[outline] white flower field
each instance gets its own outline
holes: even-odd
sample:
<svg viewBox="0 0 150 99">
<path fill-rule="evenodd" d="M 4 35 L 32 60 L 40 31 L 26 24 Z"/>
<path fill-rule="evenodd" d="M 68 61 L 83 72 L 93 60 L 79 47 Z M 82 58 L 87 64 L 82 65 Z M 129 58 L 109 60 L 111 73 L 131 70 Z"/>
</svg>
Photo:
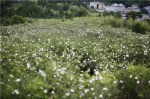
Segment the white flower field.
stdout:
<svg viewBox="0 0 150 99">
<path fill-rule="evenodd" d="M 84 17 L 82 18 L 75 18 L 72 20 L 66 19 L 68 20 L 63 21 L 59 19 L 46 19 L 46 22 L 42 19 L 38 19 L 38 21 L 33 23 L 28 23 L 11 26 L 1 26 L 1 49 L 0 47 L 1 55 L 1 68 L 0 66 L 1 78 L 0 82 L 1 90 L 1 98 L 4 99 L 150 99 L 150 35 L 148 34 L 143 35 L 135 33 L 128 29 L 122 28 L 112 28 L 111 26 L 98 24 L 100 23 L 97 16 L 98 21 L 94 21 L 96 19 Z"/>
</svg>

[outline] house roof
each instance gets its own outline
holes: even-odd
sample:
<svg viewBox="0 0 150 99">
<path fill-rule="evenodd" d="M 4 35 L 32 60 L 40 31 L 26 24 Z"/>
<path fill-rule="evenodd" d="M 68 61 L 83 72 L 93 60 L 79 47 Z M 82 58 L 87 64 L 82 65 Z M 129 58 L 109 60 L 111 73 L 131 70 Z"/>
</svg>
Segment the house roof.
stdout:
<svg viewBox="0 0 150 99">
<path fill-rule="evenodd" d="M 138 4 L 134 4 L 130 7 L 133 8 L 139 8 Z"/>
<path fill-rule="evenodd" d="M 96 2 L 99 4 L 105 4 L 102 2 Z"/>
</svg>

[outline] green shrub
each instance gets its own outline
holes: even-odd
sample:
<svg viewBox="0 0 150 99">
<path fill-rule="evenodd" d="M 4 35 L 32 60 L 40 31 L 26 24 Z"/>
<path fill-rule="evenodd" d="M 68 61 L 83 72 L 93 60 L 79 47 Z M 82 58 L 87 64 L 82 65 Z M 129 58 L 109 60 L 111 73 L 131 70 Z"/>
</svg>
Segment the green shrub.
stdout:
<svg viewBox="0 0 150 99">
<path fill-rule="evenodd" d="M 10 19 L 8 18 L 2 18 L 1 20 L 1 24 L 5 26 L 11 25 L 10 24 Z"/>
<path fill-rule="evenodd" d="M 119 80 L 120 84 L 119 82 L 118 87 L 121 91 L 121 93 L 120 93 L 122 96 L 123 97 L 126 99 L 149 99 L 150 95 L 149 93 L 150 91 L 149 86 L 150 88 L 149 80 L 149 76 L 150 74 L 149 69 L 141 66 L 129 66 L 127 70 L 123 70 L 117 73 L 116 78 Z"/>
<path fill-rule="evenodd" d="M 145 20 L 141 22 L 141 23 L 143 27 L 146 31 L 150 31 L 150 25 L 149 20 Z"/>
<path fill-rule="evenodd" d="M 88 13 L 86 10 L 82 9 L 77 12 L 78 16 L 79 17 L 86 16 Z"/>
<path fill-rule="evenodd" d="M 10 24 L 16 24 L 25 23 L 25 20 L 22 16 L 14 15 L 10 18 Z"/>
<path fill-rule="evenodd" d="M 138 33 L 145 34 L 145 30 L 143 26 L 139 23 L 135 23 L 137 24 L 133 25 L 132 31 Z"/>
</svg>

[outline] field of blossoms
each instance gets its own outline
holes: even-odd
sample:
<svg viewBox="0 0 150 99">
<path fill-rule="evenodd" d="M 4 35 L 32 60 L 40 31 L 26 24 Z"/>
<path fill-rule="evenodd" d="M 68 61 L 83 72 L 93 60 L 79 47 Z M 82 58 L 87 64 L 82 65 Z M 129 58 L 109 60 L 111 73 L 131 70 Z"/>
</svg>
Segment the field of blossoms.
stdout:
<svg viewBox="0 0 150 99">
<path fill-rule="evenodd" d="M 0 83 L 1 93 L 0 95 L 2 99 L 150 99 L 150 35 L 148 34 L 143 35 L 135 33 L 130 30 L 121 28 L 112 28 L 111 26 L 107 25 L 104 26 L 100 24 L 101 20 L 97 20 L 99 19 L 90 17 L 86 18 L 77 18 L 64 20 L 56 19 L 38 19 L 38 21 L 33 23 L 28 23 L 11 26 L 1 26 L 0 38 L 1 45 L 0 49 L 1 53 L 0 59 L 1 63 L 0 70 L 1 76 Z"/>
</svg>

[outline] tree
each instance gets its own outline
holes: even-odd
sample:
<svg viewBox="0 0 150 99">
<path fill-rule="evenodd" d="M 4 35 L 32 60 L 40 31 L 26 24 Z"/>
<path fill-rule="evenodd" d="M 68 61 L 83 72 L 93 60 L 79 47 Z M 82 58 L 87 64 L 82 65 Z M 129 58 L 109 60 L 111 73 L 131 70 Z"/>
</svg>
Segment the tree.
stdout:
<svg viewBox="0 0 150 99">
<path fill-rule="evenodd" d="M 135 2 L 133 0 L 126 0 L 125 3 L 125 4 L 128 8 L 130 6 Z"/>
<path fill-rule="evenodd" d="M 141 13 L 144 14 L 148 14 L 148 11 L 145 9 L 141 9 Z"/>
<path fill-rule="evenodd" d="M 120 13 L 118 11 L 115 15 L 116 18 L 121 18 L 122 17 Z"/>
<path fill-rule="evenodd" d="M 143 17 L 142 16 L 140 12 L 136 12 L 132 11 L 128 13 L 127 12 L 127 16 L 131 18 L 132 18 L 132 27 L 133 27 L 135 19 L 139 17 Z"/>
<path fill-rule="evenodd" d="M 103 14 L 104 17 L 109 15 L 108 12 L 104 11 Z"/>
<path fill-rule="evenodd" d="M 66 11 L 69 9 L 69 6 L 65 4 L 63 7 L 63 10 Z"/>
</svg>

